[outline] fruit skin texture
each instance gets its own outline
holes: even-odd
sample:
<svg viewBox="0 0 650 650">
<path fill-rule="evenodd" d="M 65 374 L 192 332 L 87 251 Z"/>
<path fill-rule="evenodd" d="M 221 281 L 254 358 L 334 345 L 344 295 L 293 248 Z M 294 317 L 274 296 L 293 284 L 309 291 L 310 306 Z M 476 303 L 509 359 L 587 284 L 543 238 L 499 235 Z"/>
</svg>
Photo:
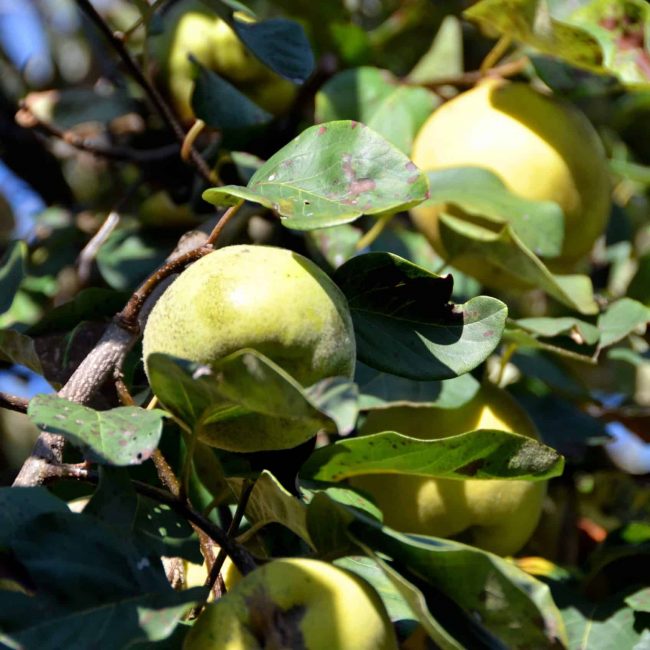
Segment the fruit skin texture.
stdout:
<svg viewBox="0 0 650 650">
<path fill-rule="evenodd" d="M 191 104 L 195 71 L 189 55 L 193 56 L 201 65 L 217 73 L 232 83 L 264 109 L 273 114 L 280 114 L 288 109 L 296 94 L 296 87 L 289 81 L 279 76 L 263 64 L 248 50 L 228 24 L 198 0 L 175 3 L 164 15 L 164 33 L 151 39 L 151 56 L 160 66 L 160 79 L 174 107 L 176 113 L 183 123 L 190 123 L 195 119 Z M 247 20 L 241 16 L 237 16 L 241 20 Z"/>
<path fill-rule="evenodd" d="M 609 175 L 603 147 L 595 131 L 584 115 L 572 106 L 538 92 L 526 84 L 509 82 L 499 79 L 489 79 L 444 104 L 429 117 L 416 137 L 411 158 L 424 172 L 462 166 L 482 167 L 496 174 L 513 193 L 531 200 L 553 201 L 559 204 L 565 215 L 565 237 L 560 257 L 547 259 L 547 264 L 556 270 L 568 269 L 587 253 L 605 229 L 610 209 Z M 419 205 L 410 212 L 416 226 L 425 234 L 439 254 L 448 259 L 439 231 L 438 218 L 443 211 L 477 221 L 488 228 L 496 228 L 489 222 L 471 217 L 456 208 L 443 205 Z M 448 260 L 457 268 L 475 277 L 488 286 L 498 288 L 505 278 L 512 279 L 507 270 L 488 263 L 477 254 L 467 253 Z"/>
<path fill-rule="evenodd" d="M 404 532 L 442 537 L 462 536 L 463 541 L 500 555 L 512 555 L 519 551 L 538 524 L 547 483 L 518 480 L 454 479 L 436 479 L 404 474 L 370 474 L 351 478 L 351 485 L 370 494 L 383 512 L 385 524 Z M 398 407 L 372 411 L 361 430 L 362 435 L 392 430 L 416 438 L 434 440 L 478 429 L 495 429 L 513 432 L 533 438 L 538 437 L 535 427 L 527 415 L 507 392 L 492 385 L 484 384 L 472 400 L 459 409 L 444 409 L 432 407 Z"/>
<path fill-rule="evenodd" d="M 292 558 L 273 561 L 253 571 L 217 602 L 207 606 L 185 639 L 184 650 L 242 650 L 304 648 L 308 650 L 398 650 L 394 631 L 382 602 L 370 586 L 351 573 L 322 561 L 300 558 Z"/>
<path fill-rule="evenodd" d="M 262 246 L 239 245 L 222 248 L 202 258 L 187 269 L 167 288 L 152 310 L 144 330 L 143 353 L 146 368 L 148 356 L 155 351 L 209 365 L 242 348 L 253 348 L 275 362 L 305 387 L 327 377 L 340 376 L 351 378 L 354 372 L 356 349 L 352 322 L 346 298 L 328 276 L 309 259 L 285 249 Z M 317 430 L 295 431 L 305 423 L 253 414 L 207 425 L 198 438 L 209 445 L 235 451 L 254 451 L 292 447 L 315 434 Z"/>
</svg>

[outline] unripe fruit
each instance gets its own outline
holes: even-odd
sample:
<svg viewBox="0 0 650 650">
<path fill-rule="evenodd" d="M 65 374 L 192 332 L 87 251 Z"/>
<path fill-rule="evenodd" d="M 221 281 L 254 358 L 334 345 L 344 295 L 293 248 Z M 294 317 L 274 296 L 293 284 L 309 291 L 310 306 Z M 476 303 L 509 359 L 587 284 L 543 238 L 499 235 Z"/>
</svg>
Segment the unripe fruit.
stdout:
<svg viewBox="0 0 650 650">
<path fill-rule="evenodd" d="M 207 606 L 186 638 L 184 650 L 244 650 L 298 648 L 306 650 L 398 650 L 394 631 L 383 604 L 376 592 L 360 578 L 349 572 L 322 561 L 298 558 L 276 560 L 257 569 L 248 575 L 220 600 Z"/>
<path fill-rule="evenodd" d="M 353 377 L 355 363 L 355 341 L 351 317 L 345 297 L 329 277 L 310 260 L 289 250 L 262 246 L 237 245 L 222 248 L 204 257 L 184 271 L 165 291 L 151 312 L 144 331 L 143 354 L 146 364 L 150 353 L 160 352 L 203 364 L 210 365 L 243 348 L 253 348 L 279 365 L 305 387 L 331 376 Z M 303 422 L 252 414 L 206 425 L 199 436 L 202 441 L 213 446 L 236 451 L 255 451 L 293 447 L 314 435 L 317 431 Z"/>
<path fill-rule="evenodd" d="M 520 480 L 482 479 L 452 480 L 401 474 L 369 474 L 352 478 L 351 485 L 369 493 L 383 512 L 385 524 L 404 532 L 442 537 L 452 537 L 462 534 L 463 539 L 481 548 L 502 555 L 515 554 L 526 542 L 538 523 L 546 488 L 546 483 Z M 471 401 L 456 410 L 431 407 L 400 407 L 371 411 L 360 433 L 367 434 L 386 431 L 394 431 L 413 437 L 430 440 L 443 438 L 479 429 L 494 429 L 518 433 L 533 438 L 538 437 L 535 427 L 528 416 L 505 390 L 485 384 Z"/>
<path fill-rule="evenodd" d="M 604 231 L 610 211 L 609 176 L 603 148 L 595 131 L 584 115 L 571 105 L 545 95 L 522 83 L 512 83 L 499 79 L 488 79 L 472 89 L 459 95 L 436 110 L 423 125 L 414 142 L 412 161 L 424 171 L 466 166 L 482 167 L 496 174 L 512 192 L 526 199 L 557 202 L 565 214 L 564 240 L 560 256 L 548 260 L 549 266 L 565 270 L 590 251 L 595 241 Z M 414 222 L 441 255 L 457 268 L 496 288 L 513 276 L 507 270 L 490 264 L 478 253 L 469 253 L 450 259 L 441 240 L 438 219 L 443 212 L 470 218 L 454 206 L 436 205 L 419 205 L 411 211 Z"/>
</svg>

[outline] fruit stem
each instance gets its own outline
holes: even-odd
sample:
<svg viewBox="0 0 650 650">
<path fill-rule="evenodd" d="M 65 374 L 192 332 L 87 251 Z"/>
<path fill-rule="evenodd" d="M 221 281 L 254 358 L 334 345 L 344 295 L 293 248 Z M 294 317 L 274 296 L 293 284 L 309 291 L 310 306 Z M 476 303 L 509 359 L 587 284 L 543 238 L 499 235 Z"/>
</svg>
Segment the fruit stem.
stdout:
<svg viewBox="0 0 650 650">
<path fill-rule="evenodd" d="M 497 62 L 501 59 L 511 44 L 512 40 L 511 36 L 507 35 L 503 35 L 497 42 L 494 47 L 490 50 L 482 62 L 479 70 L 484 75 L 489 71 L 496 66 Z"/>
<path fill-rule="evenodd" d="M 213 229 L 205 243 L 206 246 L 214 245 L 216 242 L 222 231 L 227 224 L 237 213 L 244 203 L 244 199 L 240 201 L 226 210 Z"/>
</svg>

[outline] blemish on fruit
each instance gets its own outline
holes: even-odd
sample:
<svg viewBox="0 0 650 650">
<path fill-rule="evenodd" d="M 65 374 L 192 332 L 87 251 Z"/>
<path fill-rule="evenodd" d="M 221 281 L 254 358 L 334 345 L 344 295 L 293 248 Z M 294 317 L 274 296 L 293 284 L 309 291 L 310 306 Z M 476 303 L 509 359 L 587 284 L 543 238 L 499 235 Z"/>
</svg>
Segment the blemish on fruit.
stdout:
<svg viewBox="0 0 650 650">
<path fill-rule="evenodd" d="M 318 135 L 321 136 L 327 132 L 327 127 L 323 126 L 321 126 L 318 131 Z"/>
</svg>

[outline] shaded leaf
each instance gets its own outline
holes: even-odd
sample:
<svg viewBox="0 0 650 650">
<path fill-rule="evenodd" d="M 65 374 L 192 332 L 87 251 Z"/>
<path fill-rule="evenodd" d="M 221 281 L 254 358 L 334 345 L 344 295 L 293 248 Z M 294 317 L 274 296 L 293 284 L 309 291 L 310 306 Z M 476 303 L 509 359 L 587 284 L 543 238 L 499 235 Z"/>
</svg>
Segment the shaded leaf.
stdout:
<svg viewBox="0 0 650 650">
<path fill-rule="evenodd" d="M 61 435 L 83 451 L 87 458 L 99 463 L 121 466 L 139 464 L 148 459 L 157 447 L 162 431 L 164 412 L 160 410 L 147 410 L 137 407 L 120 407 L 105 411 L 98 411 L 51 394 L 52 395 L 38 395 L 29 402 L 28 415 L 39 428 Z"/>
<path fill-rule="evenodd" d="M 600 337 L 599 329 L 595 326 L 582 320 L 570 317 L 537 317 L 533 318 L 524 318 L 514 321 L 517 325 L 527 331 L 539 336 L 546 337 L 555 337 L 561 335 L 572 336 L 576 342 L 592 345 L 597 343 Z"/>
<path fill-rule="evenodd" d="M 440 277 L 395 255 L 387 253 L 370 253 L 351 259 L 336 271 L 335 280 L 347 297 L 350 307 L 357 339 L 357 352 L 360 360 L 373 368 L 412 379 L 423 380 L 446 379 L 468 372 L 486 359 L 500 342 L 508 309 L 501 301 L 485 296 L 479 296 L 462 305 L 455 306 L 449 302 L 453 285 L 452 276 Z"/>
<path fill-rule="evenodd" d="M 206 68 L 195 61 L 198 71 L 191 100 L 192 109 L 197 118 L 201 119 L 211 127 L 223 129 L 245 129 L 265 124 L 272 120 L 273 116 L 258 106 L 230 83 L 213 71 Z"/>
<path fill-rule="evenodd" d="M 439 102 L 432 92 L 421 87 L 403 84 L 389 72 L 372 67 L 361 67 L 342 71 L 322 86 L 316 96 L 315 120 L 317 123 L 345 119 L 361 122 L 374 130 L 406 154 L 410 153 L 415 135 Z"/>
<path fill-rule="evenodd" d="M 249 539 L 261 528 L 270 523 L 278 523 L 286 527 L 312 546 L 306 525 L 306 505 L 286 490 L 270 472 L 264 470 L 257 479 L 250 495 L 246 510 L 246 518 L 251 524 L 251 528 L 247 529 L 238 539 L 242 541 Z M 239 497 L 246 479 L 230 478 L 228 482 L 236 496 Z"/>
<path fill-rule="evenodd" d="M 598 309 L 593 297 L 593 289 L 589 277 L 580 275 L 553 275 L 536 255 L 529 250 L 514 232 L 509 224 L 504 224 L 497 232 L 444 213 L 439 220 L 441 240 L 449 256 L 449 261 L 453 266 L 454 258 L 469 256 L 481 260 L 482 265 L 495 268 L 495 272 L 503 276 L 506 284 L 511 277 L 514 284 L 540 288 L 562 303 L 584 314 L 596 314 Z"/>
<path fill-rule="evenodd" d="M 325 379 L 313 385 L 307 389 L 307 394 L 320 411 L 328 415 L 336 424 L 337 430 L 340 435 L 347 435 L 354 429 L 359 409 L 359 397 L 357 384 L 341 377 L 334 377 Z"/>
<path fill-rule="evenodd" d="M 119 533 L 128 536 L 132 532 L 138 508 L 138 497 L 133 486 L 128 472 L 125 468 L 105 466 L 100 466 L 99 470 L 100 476 L 98 484 L 90 500 L 83 510 L 84 514 L 96 517 L 115 529 Z"/>
<path fill-rule="evenodd" d="M 255 350 L 243 349 L 213 364 L 212 368 L 159 353 L 151 354 L 148 359 L 149 377 L 152 388 L 161 401 L 190 427 L 201 426 L 255 413 L 274 418 L 288 418 L 314 423 L 319 427 L 335 428 L 333 421 L 317 407 L 303 387 L 279 366 Z M 303 442 L 304 437 L 295 443 Z"/>
<path fill-rule="evenodd" d="M 356 369 L 356 380 L 359 385 L 360 395 L 359 407 L 362 411 L 399 405 L 435 406 L 441 408 L 457 408 L 471 400 L 480 387 L 480 383 L 472 375 L 467 373 L 452 379 L 437 381 L 417 381 L 378 371 L 358 362 Z"/>
<path fill-rule="evenodd" d="M 560 475 L 563 470 L 563 459 L 555 450 L 527 437 L 504 431 L 483 429 L 435 440 L 423 440 L 402 435 L 396 432 L 387 432 L 341 440 L 316 450 L 300 470 L 303 477 L 324 481 L 337 481 L 356 475 L 388 472 L 445 478 L 463 479 L 470 478 L 482 479 L 497 478 L 541 480 Z"/>
<path fill-rule="evenodd" d="M 535 201 L 523 198 L 511 192 L 497 175 L 486 169 L 477 167 L 459 167 L 429 172 L 430 200 L 434 203 L 451 203 L 461 208 L 464 212 L 482 217 L 496 223 L 509 223 L 512 230 L 527 248 L 531 249 L 536 255 L 551 257 L 559 255 L 562 247 L 564 232 L 564 215 L 559 205 L 549 201 Z"/>
<path fill-rule="evenodd" d="M 0 487 L 0 547 L 6 547 L 10 543 L 15 532 L 23 525 L 42 514 L 53 512 L 68 512 L 68 508 L 66 503 L 53 495 L 45 487 L 17 487 L 13 488 L 7 487 Z"/>
<path fill-rule="evenodd" d="M 44 374 L 40 359 L 36 351 L 34 342 L 30 337 L 13 330 L 4 330 L 0 332 L 0 360 L 25 366 L 37 374 L 42 375 Z"/>
<path fill-rule="evenodd" d="M 350 222 L 364 214 L 374 215 L 402 210 L 419 203 L 426 198 L 427 188 L 426 178 L 407 157 L 378 134 L 356 121 L 338 121 L 310 127 L 275 154 L 254 174 L 246 187 L 230 185 L 206 190 L 202 195 L 205 200 L 216 205 L 228 205 L 244 199 L 259 203 L 283 216 L 285 226 L 300 230 L 323 228 Z"/>
<path fill-rule="evenodd" d="M 27 253 L 27 246 L 25 242 L 21 241 L 15 241 L 10 245 L 5 253 L 0 260 L 0 315 L 9 310 L 20 285 L 25 275 L 25 260 Z"/>
<path fill-rule="evenodd" d="M 310 44 L 301 25 L 297 22 L 281 18 L 275 18 L 257 22 L 247 22 L 231 17 L 229 22 L 234 31 L 251 52 L 263 63 L 276 73 L 295 83 L 303 83 L 311 74 L 314 67 L 314 59 Z"/>
<path fill-rule="evenodd" d="M 442 78 L 458 76 L 463 73 L 463 39 L 461 22 L 456 16 L 447 15 L 443 20 L 430 48 L 422 57 L 408 75 L 409 81 L 422 84 L 435 82 Z"/>
</svg>

